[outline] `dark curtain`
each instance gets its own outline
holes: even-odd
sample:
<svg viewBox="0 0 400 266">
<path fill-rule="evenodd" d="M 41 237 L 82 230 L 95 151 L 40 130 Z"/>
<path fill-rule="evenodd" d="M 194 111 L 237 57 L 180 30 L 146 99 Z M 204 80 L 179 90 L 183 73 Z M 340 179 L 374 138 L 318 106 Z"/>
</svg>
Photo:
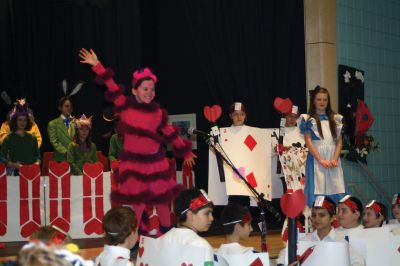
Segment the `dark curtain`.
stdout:
<svg viewBox="0 0 400 266">
<path fill-rule="evenodd" d="M 86 81 L 81 91 L 73 97 L 74 107 L 74 115 L 78 116 L 83 113 L 94 116 L 94 130 L 93 139 L 100 149 L 106 149 L 107 142 L 100 136 L 113 127 L 102 120 L 102 112 L 107 105 L 104 100 L 103 89 L 95 87 L 90 67 L 79 64 L 78 52 L 81 47 L 93 48 L 104 63 L 113 67 L 117 74 L 118 80 L 126 85 L 130 85 L 131 70 L 141 64 L 140 45 L 141 47 L 139 0 L 101 0 L 103 1 L 83 0 L 64 1 L 60 0 L 0 0 L 0 91 L 6 90 L 13 101 L 17 98 L 26 97 L 35 114 L 36 119 L 44 139 L 41 151 L 47 151 L 51 150 L 47 135 L 47 122 L 59 115 L 57 104 L 58 100 L 63 94 L 61 87 L 61 81 L 67 78 L 70 92 L 78 81 Z M 12 107 L 6 106 L 2 101 L 2 121 L 7 111 Z"/>
</svg>

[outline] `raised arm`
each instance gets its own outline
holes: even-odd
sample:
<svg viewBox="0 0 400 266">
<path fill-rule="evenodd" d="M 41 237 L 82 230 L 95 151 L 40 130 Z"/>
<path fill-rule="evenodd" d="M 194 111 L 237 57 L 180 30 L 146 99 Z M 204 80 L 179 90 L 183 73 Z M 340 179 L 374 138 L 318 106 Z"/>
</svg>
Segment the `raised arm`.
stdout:
<svg viewBox="0 0 400 266">
<path fill-rule="evenodd" d="M 117 108 L 121 108 L 125 105 L 126 97 L 124 94 L 125 88 L 121 85 L 117 85 L 113 79 L 114 73 L 111 68 L 105 68 L 98 59 L 96 54 L 91 48 L 89 51 L 83 48 L 79 51 L 79 57 L 83 60 L 79 61 L 84 64 L 92 65 L 92 69 L 97 75 L 95 80 L 99 85 L 103 85 L 103 84 L 107 86 L 106 99 L 114 103 Z"/>
</svg>

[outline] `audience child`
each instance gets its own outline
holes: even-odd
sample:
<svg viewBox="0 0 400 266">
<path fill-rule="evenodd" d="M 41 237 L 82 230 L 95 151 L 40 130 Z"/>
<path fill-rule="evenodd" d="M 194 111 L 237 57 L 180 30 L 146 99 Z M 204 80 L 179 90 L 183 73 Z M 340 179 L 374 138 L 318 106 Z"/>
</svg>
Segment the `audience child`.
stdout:
<svg viewBox="0 0 400 266">
<path fill-rule="evenodd" d="M 387 216 L 387 209 L 386 207 L 383 203 L 373 200 L 365 206 L 363 213 L 363 220 L 364 228 L 369 228 L 382 227 L 383 223 L 386 222 Z"/>
<path fill-rule="evenodd" d="M 87 118 L 84 114 L 79 119 L 75 119 L 75 124 L 76 132 L 74 140 L 69 144 L 67 152 L 67 160 L 71 166 L 71 171 L 73 175 L 82 175 L 83 167 L 85 163 L 93 163 L 98 161 L 96 145 L 91 141 L 91 137 L 92 117 Z"/>
<path fill-rule="evenodd" d="M 215 252 L 222 257 L 233 254 L 242 254 L 251 253 L 255 252 L 253 247 L 245 247 L 238 243 L 242 240 L 247 240 L 253 230 L 251 223 L 252 221 L 252 217 L 248 208 L 244 206 L 237 204 L 232 203 L 226 206 L 223 210 L 221 214 L 220 221 L 223 227 L 223 230 L 225 234 L 225 243 L 220 246 Z"/>
<path fill-rule="evenodd" d="M 53 147 L 54 151 L 54 161 L 60 162 L 67 159 L 67 152 L 69 144 L 72 142 L 75 135 L 75 125 L 73 122 L 74 118 L 72 116 L 72 107 L 73 107 L 71 99 L 69 96 L 65 96 L 60 99 L 58 104 L 58 108 L 61 113 L 59 117 L 54 119 L 48 123 L 48 127 L 47 129 L 50 142 Z"/>
<path fill-rule="evenodd" d="M 212 213 L 214 206 L 205 191 L 194 188 L 192 189 L 185 190 L 180 193 L 175 202 L 174 208 L 176 216 L 177 216 L 178 228 L 173 228 L 161 237 L 164 241 L 184 245 L 189 245 L 204 248 L 205 250 L 205 261 L 204 265 L 212 266 L 214 261 L 214 252 L 212 247 L 205 239 L 198 235 L 198 233 L 208 231 L 214 219 Z"/>
<path fill-rule="evenodd" d="M 392 206 L 392 213 L 393 219 L 389 220 L 388 224 L 400 224 L 400 193 L 393 195 Z"/>
<path fill-rule="evenodd" d="M 24 100 L 18 100 L 10 115 L 10 125 L 11 133 L 5 138 L 0 150 L 0 161 L 6 165 L 7 169 L 7 175 L 18 175 L 20 169 L 23 164 L 40 164 L 40 156 L 37 141 L 37 139 L 27 132 L 32 126 L 32 122 L 29 116 L 27 105 Z"/>
<path fill-rule="evenodd" d="M 138 226 L 135 212 L 129 207 L 125 206 L 121 206 L 110 209 L 105 215 L 103 219 L 103 225 L 105 242 L 104 249 L 100 255 L 96 258 L 95 265 L 98 266 L 112 266 L 116 265 L 125 266 L 132 266 L 134 265 L 130 256 L 130 251 L 135 245 L 138 238 L 138 234 L 137 230 Z"/>
</svg>

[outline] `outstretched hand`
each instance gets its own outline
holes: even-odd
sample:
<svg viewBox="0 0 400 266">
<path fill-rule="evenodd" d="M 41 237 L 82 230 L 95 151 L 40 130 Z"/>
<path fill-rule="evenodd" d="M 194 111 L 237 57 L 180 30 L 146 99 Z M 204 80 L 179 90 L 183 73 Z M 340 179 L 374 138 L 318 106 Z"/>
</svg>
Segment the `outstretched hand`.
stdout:
<svg viewBox="0 0 400 266">
<path fill-rule="evenodd" d="M 193 155 L 191 158 L 187 159 L 184 160 L 184 165 L 191 167 L 193 167 L 195 165 L 195 161 L 194 159 L 198 157 L 194 154 Z"/>
<path fill-rule="evenodd" d="M 82 48 L 79 52 L 79 56 L 82 60 L 79 62 L 83 63 L 88 64 L 93 66 L 97 64 L 99 61 L 96 54 L 95 53 L 91 48 L 90 51 L 89 51 L 84 48 Z"/>
</svg>

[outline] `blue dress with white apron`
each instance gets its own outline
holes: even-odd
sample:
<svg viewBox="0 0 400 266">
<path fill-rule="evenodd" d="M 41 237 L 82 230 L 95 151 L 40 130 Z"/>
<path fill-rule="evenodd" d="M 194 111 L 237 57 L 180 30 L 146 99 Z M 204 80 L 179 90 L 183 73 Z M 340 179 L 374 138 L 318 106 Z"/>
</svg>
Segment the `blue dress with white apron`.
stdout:
<svg viewBox="0 0 400 266">
<path fill-rule="evenodd" d="M 306 183 L 304 192 L 306 197 L 308 206 L 312 207 L 316 195 L 327 195 L 337 203 L 345 194 L 345 183 L 340 158 L 338 161 L 337 167 L 331 168 L 325 168 L 318 162 L 314 158 L 310 151 L 307 156 L 306 169 Z M 330 130 L 328 116 L 326 115 L 318 115 L 321 123 L 321 128 L 324 138 L 321 137 L 318 131 L 317 124 L 314 118 L 309 118 L 309 114 L 302 114 L 300 118 L 300 125 L 299 125 L 301 134 L 310 134 L 312 142 L 321 157 L 327 160 L 332 160 L 336 149 L 336 142 L 333 138 Z M 334 114 L 334 120 L 336 123 L 336 132 L 338 137 L 341 137 L 342 127 L 343 129 L 342 116 L 338 114 Z"/>
</svg>

